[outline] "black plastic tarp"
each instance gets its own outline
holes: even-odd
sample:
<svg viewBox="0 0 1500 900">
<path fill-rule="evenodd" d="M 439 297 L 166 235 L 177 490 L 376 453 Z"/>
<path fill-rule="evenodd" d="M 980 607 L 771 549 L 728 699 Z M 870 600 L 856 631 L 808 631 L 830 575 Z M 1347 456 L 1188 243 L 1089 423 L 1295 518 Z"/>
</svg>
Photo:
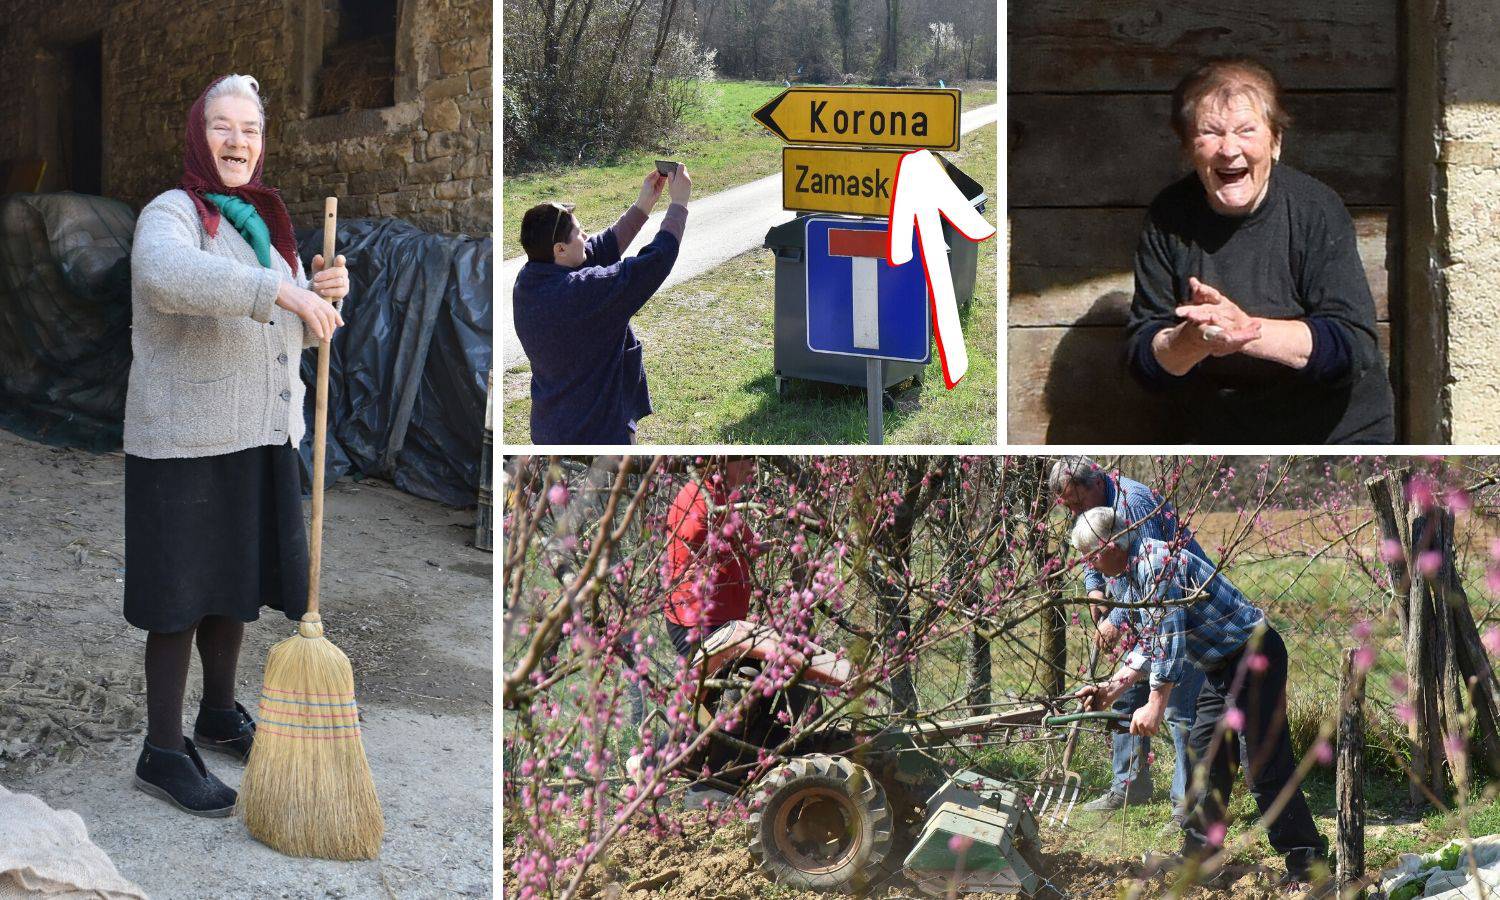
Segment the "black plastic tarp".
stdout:
<svg viewBox="0 0 1500 900">
<path fill-rule="evenodd" d="M 131 359 L 130 336 L 129 257 L 136 216 L 126 204 L 115 200 L 73 193 L 21 194 L 0 195 L 0 424 L 24 434 L 74 446 L 102 449 L 120 446 L 126 384 Z"/>
<path fill-rule="evenodd" d="M 330 367 L 330 441 L 325 475 L 330 480 L 351 471 L 387 478 L 404 491 L 455 506 L 473 506 L 477 498 L 488 375 L 492 361 L 492 240 L 426 233 L 399 219 L 351 220 L 338 226 L 337 245 L 350 271 L 351 291 L 341 311 L 346 324 L 334 337 Z M 311 434 L 312 392 L 317 350 L 308 350 L 302 360 L 302 378 L 308 386 L 307 422 Z M 309 271 L 313 254 L 321 252 L 322 231 L 304 234 L 298 250 Z M 311 442 L 302 447 L 305 464 L 310 468 Z"/>
<path fill-rule="evenodd" d="M 350 473 L 377 475 L 416 495 L 462 508 L 476 504 L 488 376 L 492 359 L 492 240 L 426 233 L 401 219 L 349 220 L 338 227 L 338 247 L 350 268 L 351 290 L 342 312 L 347 325 L 335 336 L 331 366 L 328 480 Z M 0 426 L 57 444 L 102 449 L 119 449 L 131 352 L 129 256 L 136 218 L 126 204 L 104 198 L 66 193 L 0 196 Z M 308 436 L 300 450 L 310 465 L 315 349 L 304 354 L 301 373 L 308 388 Z M 303 235 L 298 249 L 307 268 L 321 247 L 321 230 Z"/>
</svg>

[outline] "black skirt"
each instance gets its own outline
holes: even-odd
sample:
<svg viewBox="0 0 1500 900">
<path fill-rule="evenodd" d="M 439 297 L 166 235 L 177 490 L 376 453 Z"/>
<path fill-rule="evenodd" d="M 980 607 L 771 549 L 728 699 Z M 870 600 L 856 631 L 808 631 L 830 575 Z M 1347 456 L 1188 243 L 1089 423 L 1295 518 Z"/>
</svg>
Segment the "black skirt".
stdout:
<svg viewBox="0 0 1500 900">
<path fill-rule="evenodd" d="M 262 446 L 222 455 L 193 458 L 151 459 L 127 455 L 125 471 L 126 560 L 124 614 L 129 624 L 148 631 L 170 633 L 192 628 L 206 615 L 226 616 L 245 622 L 256 621 L 263 605 L 283 611 L 289 619 L 300 619 L 306 608 L 308 549 L 302 510 L 300 462 L 290 443 L 280 446 Z"/>
</svg>

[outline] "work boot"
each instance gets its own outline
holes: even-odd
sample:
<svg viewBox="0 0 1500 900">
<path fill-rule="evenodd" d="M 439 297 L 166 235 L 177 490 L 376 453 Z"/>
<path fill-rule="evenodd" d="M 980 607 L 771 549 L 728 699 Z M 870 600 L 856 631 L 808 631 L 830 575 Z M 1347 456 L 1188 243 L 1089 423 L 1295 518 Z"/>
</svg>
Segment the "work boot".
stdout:
<svg viewBox="0 0 1500 900">
<path fill-rule="evenodd" d="M 166 750 L 145 743 L 136 767 L 134 785 L 144 792 L 162 799 L 190 814 L 205 817 L 226 817 L 232 814 L 237 797 L 235 792 L 207 770 L 192 741 L 184 738 L 185 752 Z"/>
<path fill-rule="evenodd" d="M 253 744 L 256 726 L 250 715 L 242 705 L 237 702 L 232 710 L 211 709 L 200 705 L 199 713 L 194 728 L 193 739 L 201 749 L 217 751 L 232 756 L 241 761 L 247 759 Z"/>
<path fill-rule="evenodd" d="M 1110 791 L 1097 798 L 1084 804 L 1080 809 L 1087 812 L 1102 812 L 1115 811 L 1121 809 L 1125 806 L 1125 796 L 1120 792 Z"/>
<path fill-rule="evenodd" d="M 1332 878 L 1328 877 L 1326 851 L 1321 848 L 1302 848 L 1286 854 L 1286 872 L 1278 882 L 1277 887 L 1286 895 L 1309 897 L 1321 897 L 1327 894 L 1333 882 Z"/>
<path fill-rule="evenodd" d="M 1333 895 L 1333 880 L 1328 877 L 1316 882 L 1312 875 L 1307 873 L 1297 873 L 1289 871 L 1278 880 L 1277 887 L 1282 895 L 1291 898 L 1306 898 L 1306 900 L 1315 900 Z"/>
<path fill-rule="evenodd" d="M 1169 820 L 1157 832 L 1158 837 L 1169 838 L 1180 835 L 1185 823 L 1186 818 L 1185 814 L 1179 812 L 1173 814 Z"/>
</svg>

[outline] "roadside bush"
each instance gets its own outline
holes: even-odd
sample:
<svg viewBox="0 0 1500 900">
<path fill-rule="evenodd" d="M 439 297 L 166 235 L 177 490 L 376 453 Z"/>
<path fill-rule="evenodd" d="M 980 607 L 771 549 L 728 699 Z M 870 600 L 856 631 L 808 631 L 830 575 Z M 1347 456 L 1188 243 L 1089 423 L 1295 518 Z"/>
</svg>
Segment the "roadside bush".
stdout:
<svg viewBox="0 0 1500 900">
<path fill-rule="evenodd" d="M 505 165 L 514 172 L 551 165 L 607 162 L 623 149 L 658 145 L 677 123 L 684 109 L 697 98 L 698 84 L 713 77 L 713 52 L 703 52 L 675 12 L 679 3 L 646 4 L 645 0 L 616 0 L 546 12 L 550 5 L 534 0 L 506 0 L 506 11 L 502 154 Z"/>
</svg>

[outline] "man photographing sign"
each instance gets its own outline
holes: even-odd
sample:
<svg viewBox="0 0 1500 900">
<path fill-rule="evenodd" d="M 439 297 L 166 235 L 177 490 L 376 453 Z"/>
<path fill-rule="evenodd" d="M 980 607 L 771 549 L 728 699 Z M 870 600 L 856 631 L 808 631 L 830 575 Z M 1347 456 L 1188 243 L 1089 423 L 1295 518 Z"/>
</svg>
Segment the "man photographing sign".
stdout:
<svg viewBox="0 0 1500 900">
<path fill-rule="evenodd" d="M 686 168 L 679 164 L 669 178 L 654 169 L 644 179 L 638 199 L 609 229 L 590 238 L 577 220 L 572 205 L 553 201 L 532 207 L 523 217 L 520 238 L 529 260 L 517 276 L 513 297 L 515 330 L 531 366 L 531 439 L 536 444 L 633 444 L 638 422 L 652 410 L 639 341 L 630 326 L 630 318 L 648 302 L 670 273 L 680 249 L 692 183 Z M 622 260 L 622 253 L 643 226 L 665 187 L 672 199 L 656 236 L 637 255 Z"/>
</svg>

